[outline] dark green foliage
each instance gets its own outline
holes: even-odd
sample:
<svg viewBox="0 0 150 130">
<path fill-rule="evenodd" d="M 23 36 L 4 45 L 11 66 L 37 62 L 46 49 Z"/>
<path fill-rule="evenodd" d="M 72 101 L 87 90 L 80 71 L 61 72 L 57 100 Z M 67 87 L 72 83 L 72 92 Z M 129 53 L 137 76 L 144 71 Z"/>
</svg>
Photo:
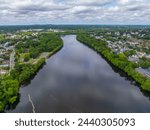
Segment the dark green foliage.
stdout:
<svg viewBox="0 0 150 130">
<path fill-rule="evenodd" d="M 150 91 L 150 79 L 147 79 L 143 84 L 142 86 L 144 90 L 145 89 L 149 91 Z"/>
<path fill-rule="evenodd" d="M 14 70 L 11 71 L 11 74 L 14 79 L 15 79 L 16 77 L 20 84 L 21 84 L 25 82 L 33 76 L 37 71 L 45 62 L 45 58 L 41 58 L 36 64 L 29 64 L 31 63 L 25 64 L 20 64 L 15 66 Z"/>
<path fill-rule="evenodd" d="M 127 57 L 132 55 L 136 54 L 136 51 L 134 50 L 130 50 L 132 51 L 127 51 L 123 53 L 127 56 Z"/>
<path fill-rule="evenodd" d="M 4 78 L 0 80 L 0 110 L 1 112 L 4 108 L 6 104 L 13 104 L 16 100 L 19 88 L 19 82 L 16 80 L 14 80 L 10 77 L 4 77 Z"/>
<path fill-rule="evenodd" d="M 16 101 L 18 94 L 19 89 L 19 85 L 23 84 L 24 83 L 30 79 L 31 77 L 35 75 L 40 68 L 45 62 L 45 58 L 39 58 L 37 61 L 37 62 L 30 64 L 32 63 L 19 63 L 18 61 L 20 53 L 22 53 L 26 52 L 28 54 L 25 54 L 24 59 L 24 61 L 29 61 L 30 59 L 30 57 L 35 58 L 41 54 L 39 53 L 46 52 L 50 52 L 50 55 L 54 53 L 60 49 L 63 45 L 63 43 L 61 39 L 56 34 L 52 33 L 43 33 L 45 34 L 41 34 L 39 37 L 40 40 L 36 42 L 32 40 L 31 39 L 26 42 L 28 44 L 24 44 L 24 42 L 20 42 L 16 47 L 15 66 L 13 70 L 12 69 L 9 76 L 5 76 L 0 78 L 0 111 L 2 111 L 4 110 L 6 105 L 8 104 L 12 104 Z"/>
<path fill-rule="evenodd" d="M 150 66 L 150 59 L 144 58 L 144 57 L 140 59 L 138 63 L 140 67 L 145 68 L 149 68 Z"/>
<path fill-rule="evenodd" d="M 91 37 L 84 33 L 80 34 L 78 34 L 77 39 L 81 42 L 92 48 L 96 51 L 102 55 L 109 61 L 114 65 L 125 72 L 137 82 L 142 85 L 140 86 L 145 90 L 150 91 L 150 79 L 149 79 L 136 71 L 135 69 L 137 66 L 136 64 L 129 61 L 128 60 L 125 56 L 130 54 L 125 54 L 125 55 L 122 53 L 118 54 L 118 55 L 113 53 L 107 46 L 107 43 L 103 41 L 95 39 L 96 38 Z M 132 51 L 128 53 L 133 54 L 134 54 L 134 51 Z M 146 67 L 146 62 L 145 65 Z"/>
<path fill-rule="evenodd" d="M 24 41 L 19 43 L 20 44 L 17 44 L 16 48 L 17 52 L 21 53 L 25 53 L 25 52 L 29 53 L 31 58 L 36 58 L 43 52 L 49 52 L 53 51 L 56 47 L 61 46 L 62 46 L 62 42 L 60 38 L 54 33 L 41 33 L 43 34 L 39 34 L 38 37 L 37 39 L 36 37 L 36 40 L 32 38 L 32 37 Z"/>
<path fill-rule="evenodd" d="M 25 63 L 26 62 L 30 60 L 30 54 L 25 54 L 24 59 Z"/>
</svg>

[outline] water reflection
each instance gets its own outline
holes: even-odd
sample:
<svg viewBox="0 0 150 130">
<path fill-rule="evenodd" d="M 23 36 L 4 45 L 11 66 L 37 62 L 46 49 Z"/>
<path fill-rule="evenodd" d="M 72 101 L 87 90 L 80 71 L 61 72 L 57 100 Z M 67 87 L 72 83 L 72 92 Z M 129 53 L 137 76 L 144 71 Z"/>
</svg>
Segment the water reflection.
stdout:
<svg viewBox="0 0 150 130">
<path fill-rule="evenodd" d="M 135 82 L 132 77 L 130 77 L 124 72 L 116 67 L 111 63 L 108 61 L 103 57 L 110 66 L 111 64 L 112 69 L 122 77 L 126 80 L 130 81 L 130 83 L 136 87 L 140 87 L 139 88 L 143 95 L 149 98 L 150 101 L 150 92 L 146 91 L 141 88 L 139 83 Z"/>
<path fill-rule="evenodd" d="M 34 104 L 36 112 L 150 112 L 150 102 L 148 98 L 141 93 L 140 89 L 136 85 L 132 84 L 130 80 L 126 80 L 123 73 L 118 73 L 116 68 L 110 66 L 102 57 L 92 50 L 84 45 L 78 42 L 75 35 L 70 35 L 62 37 L 64 43 L 64 47 L 57 53 L 47 60 L 46 65 L 42 68 L 29 85 L 20 89 L 20 101 L 14 110 L 10 110 L 6 112 L 32 112 L 32 107 L 30 101 L 29 103 L 28 94 L 30 94 Z"/>
</svg>

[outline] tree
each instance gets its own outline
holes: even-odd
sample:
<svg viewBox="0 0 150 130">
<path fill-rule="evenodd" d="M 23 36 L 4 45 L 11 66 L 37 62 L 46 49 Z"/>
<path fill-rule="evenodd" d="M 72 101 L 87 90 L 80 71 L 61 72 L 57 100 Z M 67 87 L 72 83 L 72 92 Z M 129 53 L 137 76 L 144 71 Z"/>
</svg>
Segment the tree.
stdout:
<svg viewBox="0 0 150 130">
<path fill-rule="evenodd" d="M 140 83 L 142 88 L 146 90 L 150 91 L 150 82 L 148 78 L 141 74 L 136 71 L 135 69 L 138 65 L 138 64 L 128 61 L 127 56 L 131 54 L 131 55 L 136 53 L 135 51 L 131 50 L 131 51 L 124 54 L 125 53 L 122 53 L 118 54 L 118 55 L 114 53 L 107 47 L 107 43 L 106 42 L 99 39 L 100 40 L 94 39 L 96 38 L 91 37 L 85 33 L 79 33 L 77 36 L 77 40 L 78 40 L 83 43 L 92 48 L 96 51 L 102 55 L 109 61 L 114 65 L 128 74 L 128 76 L 131 76 L 136 82 Z M 149 62 L 150 61 L 146 62 L 143 60 L 145 62 L 139 63 L 139 64 L 145 67 L 150 66 Z M 106 38 L 107 40 L 107 37 Z"/>
<path fill-rule="evenodd" d="M 15 102 L 16 100 L 15 101 L 16 98 L 15 97 L 17 96 L 19 88 L 19 82 L 16 80 L 8 79 L 4 79 L 1 84 L 2 90 L 3 91 L 3 95 L 1 94 L 3 98 L 3 99 L 1 100 L 5 102 L 0 102 L 0 109 L 2 109 L 5 104 L 6 102 L 7 104 L 7 102 L 11 104 Z"/>
<path fill-rule="evenodd" d="M 39 53 L 38 49 L 31 47 L 30 50 L 30 54 L 31 58 L 38 58 L 36 57 L 40 54 Z"/>
<path fill-rule="evenodd" d="M 26 62 L 30 60 L 30 54 L 28 53 L 24 55 L 24 61 Z"/>
<path fill-rule="evenodd" d="M 150 91 L 150 79 L 147 79 L 143 85 L 142 86 L 143 89 L 146 90 Z"/>
</svg>

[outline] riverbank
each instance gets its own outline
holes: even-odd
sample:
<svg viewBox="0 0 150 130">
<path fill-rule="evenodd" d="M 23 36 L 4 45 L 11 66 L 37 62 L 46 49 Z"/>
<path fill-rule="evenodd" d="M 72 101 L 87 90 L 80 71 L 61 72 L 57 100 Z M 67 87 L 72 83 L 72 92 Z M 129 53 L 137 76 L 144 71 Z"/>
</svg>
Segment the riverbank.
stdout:
<svg viewBox="0 0 150 130">
<path fill-rule="evenodd" d="M 76 35 L 67 35 L 62 37 L 63 43 L 63 48 L 58 52 L 50 58 L 46 60 L 46 64 L 44 66 L 30 82 L 28 82 L 21 87 L 19 91 L 18 102 L 10 106 L 10 108 L 5 109 L 5 113 L 33 113 L 33 108 L 36 113 L 50 113 L 73 112 L 73 113 L 80 112 L 101 112 L 101 113 L 105 112 L 109 113 L 110 112 L 140 112 L 150 112 L 149 94 L 144 92 L 139 89 L 137 84 L 133 80 L 129 81 L 128 77 L 125 73 L 121 73 L 122 71 L 108 62 L 101 56 L 93 50 L 80 42 L 76 40 Z M 29 94 L 32 97 L 30 102 Z"/>
<path fill-rule="evenodd" d="M 83 33 L 79 33 L 77 36 L 77 40 L 88 46 L 93 49 L 98 53 L 105 57 L 106 59 L 107 60 L 112 63 L 112 64 L 126 73 L 127 73 L 127 75 L 133 78 L 136 82 L 140 84 L 140 86 L 143 90 L 150 91 L 150 79 L 146 77 L 139 73 L 135 70 L 136 66 L 135 64 L 129 61 L 128 60 L 124 55 L 120 54 L 119 55 L 115 54 L 107 47 L 107 43 L 101 40 L 98 40 L 89 36 L 88 35 Z"/>
<path fill-rule="evenodd" d="M 45 60 L 51 56 L 56 53 L 63 47 L 63 43 L 61 38 L 59 37 L 56 38 L 57 46 L 52 50 L 51 50 L 46 58 L 42 58 L 38 59 L 37 63 L 33 64 L 29 63 L 24 63 L 22 64 L 16 63 L 14 69 L 12 70 L 11 71 L 9 75 L 4 75 L 6 76 L 1 77 L 0 82 L 0 112 L 4 111 L 7 106 L 13 104 L 17 100 L 18 96 L 19 89 L 21 85 L 22 85 L 28 81 L 37 74 L 37 73 L 43 65 L 45 62 Z"/>
</svg>

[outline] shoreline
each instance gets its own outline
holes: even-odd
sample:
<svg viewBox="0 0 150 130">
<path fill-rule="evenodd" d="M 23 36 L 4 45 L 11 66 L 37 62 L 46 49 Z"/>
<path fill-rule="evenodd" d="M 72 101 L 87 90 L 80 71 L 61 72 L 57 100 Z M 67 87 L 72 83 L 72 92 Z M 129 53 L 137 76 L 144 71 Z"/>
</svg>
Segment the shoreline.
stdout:
<svg viewBox="0 0 150 130">
<path fill-rule="evenodd" d="M 109 59 L 107 54 L 106 56 L 105 53 L 102 52 L 101 49 L 97 48 L 99 47 L 95 45 L 98 44 L 101 42 L 103 42 L 103 43 L 105 47 L 105 49 L 109 49 L 110 48 L 106 47 L 106 43 L 103 41 L 99 41 L 96 39 L 91 38 L 88 36 L 84 34 L 77 34 L 77 40 L 81 42 L 83 44 L 87 46 L 95 51 L 99 54 L 108 62 L 114 66 L 118 68 L 116 69 L 118 69 L 125 73 L 128 77 L 132 79 L 137 83 L 141 90 L 142 89 L 144 91 L 150 92 L 150 86 L 147 87 L 146 85 L 148 84 L 145 82 L 148 82 L 149 84 L 150 80 L 150 79 L 139 73 L 133 68 L 129 68 L 132 69 L 133 73 L 130 73 L 130 70 L 129 72 L 125 69 L 122 68 L 114 63 L 113 59 Z M 86 38 L 88 37 L 89 39 L 87 40 Z M 87 41 L 90 39 L 91 41 Z M 110 55 L 111 55 L 110 51 L 109 54 Z M 132 62 L 127 61 L 130 63 Z M 137 74 L 138 76 L 138 77 L 136 76 Z M 92 45 L 91 43 L 92 42 Z"/>
<path fill-rule="evenodd" d="M 63 45 L 63 41 L 61 39 L 60 45 L 50 52 L 49 53 L 47 57 L 43 58 L 39 58 L 37 63 L 33 65 L 28 64 L 26 64 L 27 66 L 30 65 L 31 69 L 33 69 L 33 72 L 29 74 L 25 80 L 21 81 L 17 80 L 19 79 L 14 79 L 18 84 L 16 87 L 17 90 L 16 90 L 14 95 L 12 95 L 13 101 L 11 102 L 5 101 L 5 100 L 0 102 L 0 112 L 5 112 L 6 109 L 10 107 L 8 106 L 10 106 L 16 103 L 18 96 L 19 91 L 21 86 L 27 83 L 28 82 L 30 82 L 36 75 L 45 63 L 47 59 L 51 57 L 51 56 L 55 54 L 62 49 Z M 11 71 L 9 75 L 10 77 L 11 75 Z M 14 71 L 14 70 L 15 69 L 11 70 Z"/>
</svg>

